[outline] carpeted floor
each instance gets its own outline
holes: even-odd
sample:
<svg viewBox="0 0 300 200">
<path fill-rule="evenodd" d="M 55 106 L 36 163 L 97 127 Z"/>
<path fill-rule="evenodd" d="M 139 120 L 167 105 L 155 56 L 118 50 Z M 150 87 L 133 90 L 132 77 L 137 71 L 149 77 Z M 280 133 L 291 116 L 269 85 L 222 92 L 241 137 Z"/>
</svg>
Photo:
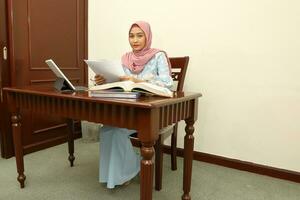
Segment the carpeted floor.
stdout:
<svg viewBox="0 0 300 200">
<path fill-rule="evenodd" d="M 73 168 L 69 167 L 67 148 L 66 144 L 61 145 L 28 155 L 26 155 L 24 160 L 25 164 L 26 185 L 24 189 L 20 189 L 16 179 L 17 175 L 16 170 L 15 159 L 0 159 L 0 200 L 74 200 L 130 200 L 139 199 L 139 177 L 135 178 L 130 185 L 121 187 L 111 190 L 105 188 L 102 184 L 98 183 L 99 149 L 98 143 L 87 143 L 82 140 L 75 141 L 75 165 Z M 192 187 L 191 194 L 193 200 L 300 200 L 300 184 L 254 174 L 222 167 L 205 163 L 194 161 L 193 166 Z M 178 165 L 179 169 L 176 171 L 170 171 L 170 160 L 168 155 L 164 155 L 164 164 L 163 188 L 160 192 L 154 191 L 152 198 L 156 200 L 181 199 L 182 191 L 182 159 L 178 158 Z"/>
</svg>

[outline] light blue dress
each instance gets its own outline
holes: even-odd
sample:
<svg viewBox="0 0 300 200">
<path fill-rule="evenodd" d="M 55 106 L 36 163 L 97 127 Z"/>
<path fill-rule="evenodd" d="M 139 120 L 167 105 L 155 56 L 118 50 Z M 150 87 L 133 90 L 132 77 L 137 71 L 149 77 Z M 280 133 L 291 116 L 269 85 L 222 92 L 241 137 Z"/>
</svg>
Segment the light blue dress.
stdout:
<svg viewBox="0 0 300 200">
<path fill-rule="evenodd" d="M 100 146 L 99 183 L 107 183 L 107 188 L 113 188 L 117 185 L 121 185 L 136 176 L 140 170 L 140 162 L 141 158 L 139 154 L 135 152 L 131 143 L 129 136 L 136 131 L 127 129 L 108 126 L 103 126 L 100 131 Z M 154 84 L 169 88 L 172 88 L 173 84 L 173 81 L 170 75 L 169 70 L 167 59 L 163 52 L 157 52 L 154 56 L 145 66 L 143 70 L 138 74 L 132 74 L 129 68 L 123 67 L 126 75 L 133 76 L 139 79 L 141 79 Z"/>
</svg>

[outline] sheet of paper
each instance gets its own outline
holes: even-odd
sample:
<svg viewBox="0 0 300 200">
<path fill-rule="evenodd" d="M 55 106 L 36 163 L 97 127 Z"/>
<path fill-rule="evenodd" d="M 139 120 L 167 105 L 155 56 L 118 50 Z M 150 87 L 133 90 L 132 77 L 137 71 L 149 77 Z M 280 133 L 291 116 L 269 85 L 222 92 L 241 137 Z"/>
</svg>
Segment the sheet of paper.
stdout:
<svg viewBox="0 0 300 200">
<path fill-rule="evenodd" d="M 100 59 L 102 60 L 85 60 L 85 61 L 90 68 L 95 74 L 99 74 L 105 77 L 107 83 L 118 81 L 120 76 L 124 76 L 125 74 L 123 68 L 121 64 L 121 61 Z"/>
</svg>

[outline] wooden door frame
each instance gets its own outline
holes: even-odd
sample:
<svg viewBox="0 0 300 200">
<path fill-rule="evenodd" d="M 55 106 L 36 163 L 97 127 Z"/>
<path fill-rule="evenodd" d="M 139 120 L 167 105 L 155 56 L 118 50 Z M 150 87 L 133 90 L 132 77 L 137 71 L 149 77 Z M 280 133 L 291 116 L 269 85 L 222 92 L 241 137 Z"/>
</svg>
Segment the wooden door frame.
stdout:
<svg viewBox="0 0 300 200">
<path fill-rule="evenodd" d="M 7 74 L 9 81 L 10 82 L 3 86 L 16 86 L 16 79 L 14 75 L 15 73 L 16 75 L 16 69 L 14 51 L 14 42 L 13 37 L 12 37 L 14 33 L 13 26 L 13 0 L 5 0 L 4 4 L 6 4 L 6 25 L 7 37 L 8 57 Z M 0 122 L 0 126 L 5 127 L 6 131 L 4 129 L 0 135 L 1 149 L 1 157 L 5 158 L 9 158 L 13 156 L 14 156 L 14 149 L 12 136 L 10 124 L 9 120 L 5 123 L 9 123 L 2 126 Z M 84 10 L 85 14 L 84 19 L 85 17 L 84 24 L 84 39 L 85 37 L 84 56 L 86 60 L 88 57 L 88 0 L 83 0 L 84 2 Z M 88 81 L 88 72 L 87 67 L 84 67 L 83 71 L 84 75 L 84 80 L 83 78 L 84 85 L 87 85 Z M 2 123 L 4 123 L 3 121 L 2 119 Z"/>
<path fill-rule="evenodd" d="M 7 0 L 3 1 L 2 0 L 4 10 L 3 14 L 5 18 L 2 18 L 1 24 L 3 24 L 3 28 L 5 33 L 1 39 L 4 42 L 0 45 L 1 47 L 1 54 L 0 52 L 2 65 L 1 74 L 1 84 L 0 86 L 2 91 L 3 86 L 4 87 L 9 86 L 11 85 L 9 63 L 10 65 L 10 54 L 8 51 L 8 58 L 5 62 L 2 56 L 3 56 L 2 49 L 5 45 L 9 50 L 8 37 L 8 9 Z M 11 157 L 14 153 L 12 134 L 7 134 L 7 132 L 11 132 L 10 119 L 7 115 L 0 115 L 0 131 L 1 153 L 1 157 L 6 158 L 7 158 Z M 0 103 L 1 113 L 6 113 L 8 112 L 7 107 L 5 101 L 5 96 L 3 95 L 1 100 Z"/>
</svg>

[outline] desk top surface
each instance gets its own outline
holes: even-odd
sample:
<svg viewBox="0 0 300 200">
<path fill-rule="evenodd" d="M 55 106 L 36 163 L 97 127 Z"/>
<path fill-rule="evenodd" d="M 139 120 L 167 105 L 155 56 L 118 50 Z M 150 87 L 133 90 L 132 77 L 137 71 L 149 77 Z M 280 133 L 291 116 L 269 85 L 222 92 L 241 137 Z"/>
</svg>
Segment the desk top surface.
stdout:
<svg viewBox="0 0 300 200">
<path fill-rule="evenodd" d="M 158 107 L 170 104 L 188 100 L 192 99 L 196 99 L 202 96 L 202 93 L 182 92 L 174 92 L 174 97 L 171 98 L 155 96 L 142 96 L 136 99 L 114 98 L 108 98 L 90 97 L 88 91 L 72 91 L 64 92 L 58 91 L 54 88 L 49 86 L 50 87 L 44 86 L 25 86 L 23 87 L 7 87 L 3 89 L 6 93 L 12 94 L 12 93 L 32 95 L 44 96 L 51 97 L 69 99 L 80 100 L 85 101 L 102 103 L 117 104 L 127 105 L 139 107 Z"/>
</svg>

